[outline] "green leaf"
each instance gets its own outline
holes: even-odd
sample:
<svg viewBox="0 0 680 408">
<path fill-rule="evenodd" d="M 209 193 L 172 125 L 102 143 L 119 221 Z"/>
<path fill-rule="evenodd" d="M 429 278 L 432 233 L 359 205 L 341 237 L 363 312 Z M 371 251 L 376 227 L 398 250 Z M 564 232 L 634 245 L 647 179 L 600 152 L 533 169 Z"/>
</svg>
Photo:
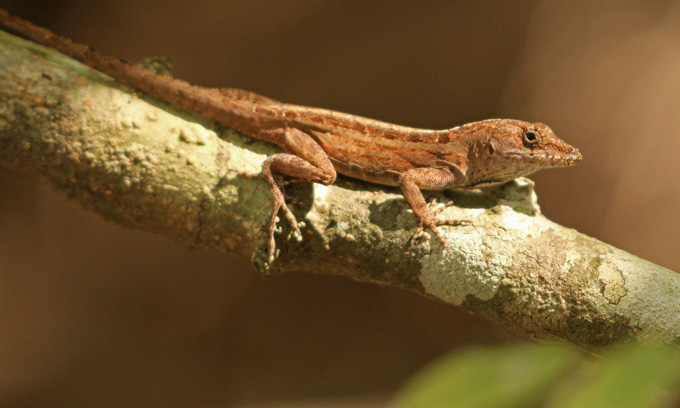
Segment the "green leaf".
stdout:
<svg viewBox="0 0 680 408">
<path fill-rule="evenodd" d="M 669 391 L 677 388 L 680 382 L 680 352 L 675 348 L 665 348 L 627 347 L 605 354 L 602 360 L 584 366 L 570 381 L 565 383 L 551 395 L 549 407 L 556 408 L 596 407 L 601 408 L 640 408 L 667 407 L 677 400 L 678 395 Z"/>
<path fill-rule="evenodd" d="M 471 349 L 449 355 L 439 360 L 414 377 L 400 392 L 395 398 L 394 405 L 400 408 L 448 408 L 453 407 L 476 408 L 498 407 L 506 408 L 531 406 L 542 400 L 550 388 L 565 372 L 579 361 L 579 356 L 570 350 L 526 344 L 482 349 Z"/>
</svg>

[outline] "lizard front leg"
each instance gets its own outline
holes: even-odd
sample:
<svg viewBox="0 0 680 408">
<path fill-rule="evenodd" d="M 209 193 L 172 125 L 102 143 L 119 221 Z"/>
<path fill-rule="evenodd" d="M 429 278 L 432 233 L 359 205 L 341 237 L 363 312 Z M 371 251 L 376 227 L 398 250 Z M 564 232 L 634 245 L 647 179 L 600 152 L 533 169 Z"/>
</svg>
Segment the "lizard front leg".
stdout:
<svg viewBox="0 0 680 408">
<path fill-rule="evenodd" d="M 274 140 L 288 152 L 276 154 L 269 157 L 263 164 L 261 176 L 268 184 L 273 196 L 274 207 L 268 230 L 268 263 L 273 262 L 275 247 L 274 232 L 278 213 L 281 209 L 288 221 L 297 233 L 301 235 L 296 219 L 286 204 L 283 189 L 282 180 L 283 176 L 306 181 L 324 184 L 332 184 L 336 178 L 336 172 L 326 153 L 314 139 L 309 135 L 296 128 L 286 128 L 267 131 L 269 140 Z"/>
<path fill-rule="evenodd" d="M 420 189 L 433 190 L 440 190 L 459 185 L 461 181 L 454 172 L 445 168 L 415 168 L 404 172 L 399 179 L 399 184 L 404 198 L 410 206 L 415 216 L 419 226 L 410 241 L 409 245 L 413 246 L 416 238 L 420 235 L 425 228 L 430 229 L 444 248 L 450 253 L 451 252 L 444 238 L 439 232 L 437 227 L 441 225 L 458 225 L 464 222 L 459 220 L 438 220 L 435 213 L 428 209 L 424 198 Z"/>
</svg>

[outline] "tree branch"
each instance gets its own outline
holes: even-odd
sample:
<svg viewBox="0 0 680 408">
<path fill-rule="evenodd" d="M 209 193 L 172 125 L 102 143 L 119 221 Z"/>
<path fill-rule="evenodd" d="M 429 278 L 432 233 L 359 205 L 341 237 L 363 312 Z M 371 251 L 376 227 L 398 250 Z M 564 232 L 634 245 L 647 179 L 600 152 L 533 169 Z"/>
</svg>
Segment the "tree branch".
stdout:
<svg viewBox="0 0 680 408">
<path fill-rule="evenodd" d="M 458 206 L 445 209 L 441 217 L 470 220 L 469 225 L 443 228 L 454 255 L 448 255 L 427 233 L 412 252 L 406 252 L 407 243 L 417 224 L 398 190 L 342 178 L 333 186 L 294 184 L 288 187 L 289 194 L 302 203 L 292 206 L 299 220 L 304 220 L 302 243 L 292 238 L 290 228 L 284 221 L 276 242 L 282 253 L 274 263 L 274 272 L 291 270 L 335 274 L 405 288 L 484 316 L 523 336 L 543 341 L 567 342 L 591 352 L 615 342 L 628 341 L 675 343 L 680 336 L 680 279 L 675 273 L 554 223 L 541 216 L 531 180 L 519 179 L 490 193 L 446 192 L 434 195 L 438 201 L 452 199 Z M 0 156 L 1 160 L 36 172 L 70 197 L 115 222 L 131 227 L 165 234 L 190 245 L 216 248 L 253 258 L 261 269 L 266 255 L 264 227 L 270 217 L 271 201 L 265 182 L 240 176 L 242 172 L 258 173 L 262 162 L 276 147 L 252 139 L 134 91 L 51 50 L 0 31 Z"/>
</svg>

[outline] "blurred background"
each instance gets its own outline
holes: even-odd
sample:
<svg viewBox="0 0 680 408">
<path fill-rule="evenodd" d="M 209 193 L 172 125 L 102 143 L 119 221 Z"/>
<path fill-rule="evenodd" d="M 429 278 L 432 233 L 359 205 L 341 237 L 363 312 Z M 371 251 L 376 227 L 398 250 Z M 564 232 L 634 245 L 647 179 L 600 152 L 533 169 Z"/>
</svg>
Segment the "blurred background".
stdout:
<svg viewBox="0 0 680 408">
<path fill-rule="evenodd" d="M 134 62 L 148 55 L 168 55 L 175 63 L 174 75 L 204 86 L 242 88 L 287 102 L 333 109 L 414 127 L 443 128 L 492 117 L 507 117 L 548 123 L 562 139 L 580 148 L 585 158 L 577 167 L 534 174 L 541 207 L 549 218 L 673 270 L 680 271 L 680 218 L 674 213 L 680 203 L 680 135 L 676 124 L 680 115 L 680 1 L 455 1 L 191 0 L 153 1 L 125 0 L 0 1 L 2 8 L 105 52 Z M 381 406 L 408 377 L 444 352 L 467 345 L 488 345 L 517 340 L 480 318 L 407 292 L 323 275 L 286 274 L 269 280 L 256 274 L 248 259 L 182 246 L 164 237 L 118 227 L 68 201 L 31 175 L 0 164 L 0 407 L 124 406 L 182 407 Z"/>
</svg>

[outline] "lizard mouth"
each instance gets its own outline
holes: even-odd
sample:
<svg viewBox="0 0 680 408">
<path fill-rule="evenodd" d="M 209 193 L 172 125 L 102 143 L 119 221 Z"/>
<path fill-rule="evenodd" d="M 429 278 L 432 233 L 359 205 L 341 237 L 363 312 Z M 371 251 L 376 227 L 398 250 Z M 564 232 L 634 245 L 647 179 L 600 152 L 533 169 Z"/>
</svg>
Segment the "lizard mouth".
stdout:
<svg viewBox="0 0 680 408">
<path fill-rule="evenodd" d="M 582 155 L 576 148 L 572 151 L 567 153 L 562 153 L 552 154 L 544 151 L 526 152 L 528 151 L 508 152 L 508 155 L 516 159 L 539 164 L 550 165 L 556 167 L 566 167 L 575 165 L 582 160 Z"/>
</svg>

